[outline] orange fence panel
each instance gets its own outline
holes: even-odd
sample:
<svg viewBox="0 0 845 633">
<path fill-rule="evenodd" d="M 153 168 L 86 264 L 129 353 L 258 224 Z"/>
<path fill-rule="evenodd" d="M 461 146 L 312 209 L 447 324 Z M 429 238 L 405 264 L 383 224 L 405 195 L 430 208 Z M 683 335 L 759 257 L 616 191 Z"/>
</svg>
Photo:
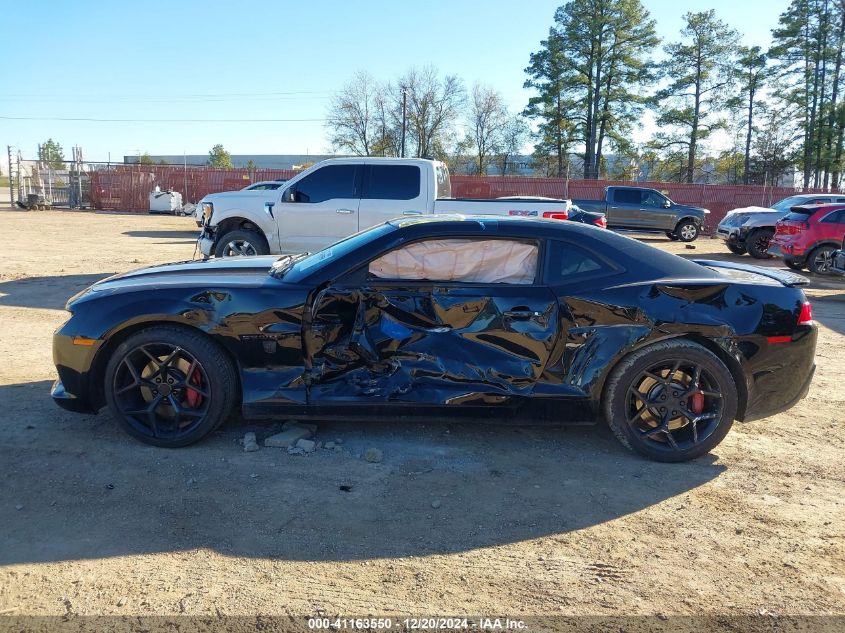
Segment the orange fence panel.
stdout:
<svg viewBox="0 0 845 633">
<path fill-rule="evenodd" d="M 711 212 L 704 229 L 711 232 L 730 209 L 748 206 L 766 206 L 796 193 L 795 188 L 750 186 L 693 184 L 662 182 L 632 182 L 597 180 L 568 180 L 564 178 L 541 178 L 517 176 L 476 176 L 452 175 L 452 196 L 460 198 L 494 198 L 515 195 L 598 200 L 603 197 L 605 187 L 611 185 L 651 187 L 663 192 L 676 202 L 708 208 Z M 255 181 L 292 178 L 297 172 L 291 170 L 247 169 L 219 169 L 207 167 L 184 167 L 176 165 L 117 165 L 95 169 L 90 172 L 92 204 L 95 208 L 128 211 L 148 211 L 148 195 L 157 187 L 181 192 L 185 203 L 196 203 L 206 194 L 240 189 Z M 805 193 L 822 193 L 822 190 L 804 190 Z"/>
</svg>

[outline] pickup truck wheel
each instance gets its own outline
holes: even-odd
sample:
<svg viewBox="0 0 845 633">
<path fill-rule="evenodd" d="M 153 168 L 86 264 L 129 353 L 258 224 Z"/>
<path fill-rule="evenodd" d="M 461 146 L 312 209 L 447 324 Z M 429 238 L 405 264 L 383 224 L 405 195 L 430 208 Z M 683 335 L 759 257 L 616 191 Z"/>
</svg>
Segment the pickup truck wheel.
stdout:
<svg viewBox="0 0 845 633">
<path fill-rule="evenodd" d="M 681 242 L 692 242 L 699 236 L 700 228 L 698 224 L 690 220 L 683 220 L 677 225 L 674 233 Z"/>
<path fill-rule="evenodd" d="M 727 248 L 733 253 L 738 255 L 742 255 L 746 253 L 746 246 L 734 243 L 728 243 Z"/>
<path fill-rule="evenodd" d="M 833 255 L 837 248 L 830 245 L 824 245 L 818 247 L 811 252 L 807 258 L 807 265 L 810 271 L 816 274 L 825 274 L 829 273 L 833 263 Z"/>
<path fill-rule="evenodd" d="M 746 239 L 746 243 L 749 254 L 756 259 L 765 259 L 773 257 L 768 252 L 769 245 L 770 241 L 774 234 L 774 230 L 769 228 L 760 228 L 752 231 Z"/>
<path fill-rule="evenodd" d="M 264 236 L 254 231 L 249 230 L 237 229 L 229 232 L 220 237 L 217 242 L 215 249 L 215 257 L 222 257 L 245 256 L 264 255 L 269 254 L 269 247 Z"/>
<path fill-rule="evenodd" d="M 672 231 L 666 231 L 665 233 L 668 238 L 673 241 L 677 241 L 678 240 L 678 236 Z"/>
</svg>

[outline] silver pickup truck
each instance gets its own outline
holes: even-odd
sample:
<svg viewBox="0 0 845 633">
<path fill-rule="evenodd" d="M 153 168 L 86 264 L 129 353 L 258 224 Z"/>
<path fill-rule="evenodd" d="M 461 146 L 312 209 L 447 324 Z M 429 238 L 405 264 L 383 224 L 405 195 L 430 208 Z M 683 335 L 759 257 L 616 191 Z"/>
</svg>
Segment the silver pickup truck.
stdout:
<svg viewBox="0 0 845 633">
<path fill-rule="evenodd" d="M 606 213 L 608 228 L 614 228 L 649 231 L 663 231 L 670 239 L 690 242 L 696 239 L 699 235 L 709 210 L 676 203 L 660 192 L 650 188 L 622 186 L 607 186 L 603 200 L 591 200 L 573 199 L 571 203 L 586 211 Z"/>
<path fill-rule="evenodd" d="M 315 252 L 344 237 L 396 217 L 442 214 L 521 216 L 567 220 L 573 208 L 570 200 L 526 197 L 490 199 L 457 199 L 451 197 L 451 183 L 447 166 L 439 161 L 415 158 L 386 158 L 360 157 L 326 160 L 298 174 L 274 190 L 224 192 L 207 195 L 197 204 L 202 223 L 199 245 L 204 256 L 262 255 L 289 252 Z"/>
</svg>

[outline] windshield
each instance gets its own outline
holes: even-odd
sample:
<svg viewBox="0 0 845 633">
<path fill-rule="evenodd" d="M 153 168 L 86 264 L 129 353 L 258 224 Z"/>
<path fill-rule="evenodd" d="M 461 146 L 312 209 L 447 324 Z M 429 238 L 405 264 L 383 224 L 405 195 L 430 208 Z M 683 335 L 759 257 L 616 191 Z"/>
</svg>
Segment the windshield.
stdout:
<svg viewBox="0 0 845 633">
<path fill-rule="evenodd" d="M 307 276 L 312 274 L 324 266 L 353 252 L 365 244 L 394 230 L 392 225 L 385 223 L 364 230 L 338 241 L 316 253 L 305 253 L 294 255 L 285 255 L 279 258 L 271 267 L 270 274 L 278 278 L 285 278 L 286 281 L 297 282 Z"/>
<path fill-rule="evenodd" d="M 772 208 L 779 211 L 787 211 L 793 206 L 801 204 L 805 200 L 800 196 L 792 196 L 787 198 L 783 199 L 772 205 L 771 209 Z"/>
</svg>

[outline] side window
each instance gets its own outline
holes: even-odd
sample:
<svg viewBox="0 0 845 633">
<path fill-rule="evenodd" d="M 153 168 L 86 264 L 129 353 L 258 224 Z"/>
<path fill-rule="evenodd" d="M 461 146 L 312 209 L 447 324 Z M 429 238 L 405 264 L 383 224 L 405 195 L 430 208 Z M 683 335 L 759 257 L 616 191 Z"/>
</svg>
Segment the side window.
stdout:
<svg viewBox="0 0 845 633">
<path fill-rule="evenodd" d="M 611 267 L 596 256 L 579 246 L 551 239 L 548 243 L 548 254 L 547 259 L 548 263 L 545 274 L 547 284 L 554 285 L 576 281 L 581 278 L 612 271 Z"/>
<path fill-rule="evenodd" d="M 330 165 L 319 169 L 299 181 L 295 186 L 296 202 L 309 203 L 317 203 L 332 199 L 347 198 L 355 198 L 356 165 Z"/>
<path fill-rule="evenodd" d="M 366 173 L 364 188 L 362 197 L 368 199 L 383 199 L 410 200 L 419 197 L 421 180 L 419 167 L 404 165 L 370 165 Z"/>
<path fill-rule="evenodd" d="M 657 208 L 663 208 L 666 200 L 662 195 L 655 191 L 646 190 L 642 192 L 642 205 Z"/>
<path fill-rule="evenodd" d="M 623 188 L 617 188 L 613 190 L 613 199 L 615 203 L 632 204 L 638 205 L 641 201 L 641 190 L 637 189 Z"/>
<path fill-rule="evenodd" d="M 391 251 L 370 262 L 367 276 L 379 279 L 470 283 L 532 284 L 536 277 L 539 251 L 537 243 L 516 240 L 498 239 L 434 239 L 411 243 Z"/>
<path fill-rule="evenodd" d="M 826 223 L 845 223 L 845 209 L 841 209 L 830 213 L 820 221 Z"/>
</svg>

